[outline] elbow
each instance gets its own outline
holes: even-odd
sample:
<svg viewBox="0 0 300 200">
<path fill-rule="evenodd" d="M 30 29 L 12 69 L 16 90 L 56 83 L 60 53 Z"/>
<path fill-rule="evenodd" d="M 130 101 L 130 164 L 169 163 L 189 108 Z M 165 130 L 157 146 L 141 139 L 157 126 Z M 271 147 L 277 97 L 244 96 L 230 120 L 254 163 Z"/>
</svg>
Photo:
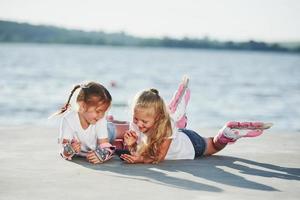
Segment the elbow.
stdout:
<svg viewBox="0 0 300 200">
<path fill-rule="evenodd" d="M 158 159 L 147 159 L 142 162 L 145 164 L 157 164 L 164 161 L 164 158 L 160 158 Z"/>
<path fill-rule="evenodd" d="M 157 164 L 162 162 L 166 159 L 163 158 L 158 160 L 154 163 Z"/>
</svg>

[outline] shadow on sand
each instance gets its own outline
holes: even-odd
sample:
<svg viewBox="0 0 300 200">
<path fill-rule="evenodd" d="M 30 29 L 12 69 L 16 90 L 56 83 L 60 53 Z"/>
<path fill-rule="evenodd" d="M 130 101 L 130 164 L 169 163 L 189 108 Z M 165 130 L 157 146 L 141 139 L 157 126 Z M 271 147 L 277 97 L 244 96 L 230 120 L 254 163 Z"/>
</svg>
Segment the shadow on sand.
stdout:
<svg viewBox="0 0 300 200">
<path fill-rule="evenodd" d="M 111 172 L 113 176 L 117 176 L 121 178 L 131 179 L 152 182 L 159 184 L 191 190 L 215 192 L 219 192 L 223 191 L 222 188 L 216 187 L 213 182 L 232 186 L 242 188 L 265 191 L 279 191 L 279 190 L 271 186 L 254 181 L 246 179 L 242 174 L 258 177 L 276 178 L 290 180 L 300 180 L 300 168 L 288 168 L 275 165 L 257 162 L 245 159 L 227 156 L 212 156 L 204 159 L 173 161 L 165 161 L 156 165 L 152 165 L 138 164 L 134 165 L 126 164 L 119 160 L 117 157 L 106 163 L 99 165 L 93 165 L 89 163 L 83 158 L 77 158 L 72 161 L 75 163 L 94 170 L 98 170 L 104 172 Z"/>
</svg>

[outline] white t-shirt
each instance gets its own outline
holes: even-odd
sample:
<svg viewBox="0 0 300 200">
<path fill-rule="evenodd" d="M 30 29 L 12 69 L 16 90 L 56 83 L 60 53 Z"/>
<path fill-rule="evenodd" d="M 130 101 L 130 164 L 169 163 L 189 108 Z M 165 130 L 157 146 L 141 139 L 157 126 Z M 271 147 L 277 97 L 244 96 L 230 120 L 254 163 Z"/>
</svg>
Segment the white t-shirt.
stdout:
<svg viewBox="0 0 300 200">
<path fill-rule="evenodd" d="M 87 129 L 83 129 L 81 125 L 79 117 L 78 112 L 70 110 L 65 113 L 64 113 L 61 120 L 60 131 L 59 139 L 60 143 L 61 143 L 63 139 L 66 139 L 71 141 L 73 139 L 79 140 L 81 143 L 81 152 L 85 153 L 91 150 L 95 150 L 97 145 L 97 139 L 101 139 L 108 138 L 107 127 L 106 122 L 103 118 L 95 123 L 97 124 L 91 124 Z"/>
<path fill-rule="evenodd" d="M 184 133 L 178 130 L 178 129 L 175 125 L 175 124 L 171 119 L 172 132 L 172 136 L 170 137 L 172 141 L 169 148 L 165 158 L 165 160 L 170 160 L 189 159 L 194 159 L 195 155 L 195 151 L 192 143 L 188 136 Z M 132 129 L 137 133 L 138 137 L 137 145 L 138 144 L 142 142 L 146 143 L 147 141 L 147 135 L 141 132 L 137 129 L 137 127 L 132 126 Z"/>
</svg>

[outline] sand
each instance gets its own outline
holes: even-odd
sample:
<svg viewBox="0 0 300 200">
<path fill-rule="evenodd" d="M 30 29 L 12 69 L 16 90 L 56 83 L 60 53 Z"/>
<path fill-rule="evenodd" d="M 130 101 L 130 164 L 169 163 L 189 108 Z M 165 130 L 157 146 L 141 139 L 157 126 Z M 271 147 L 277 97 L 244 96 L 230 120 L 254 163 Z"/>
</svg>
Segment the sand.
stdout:
<svg viewBox="0 0 300 200">
<path fill-rule="evenodd" d="M 57 199 L 100 199 L 105 198 L 110 199 L 169 199 L 173 200 L 180 199 L 221 199 L 273 199 L 300 199 L 300 148 L 299 141 L 300 133 L 274 132 L 270 130 L 258 138 L 242 139 L 235 144 L 228 147 L 216 155 L 196 160 L 165 161 L 157 165 L 145 165 L 141 164 L 135 165 L 125 164 L 116 157 L 104 164 L 96 165 L 90 164 L 83 159 L 76 159 L 72 161 L 65 161 L 58 155 L 57 130 L 53 128 L 30 126 L 0 128 L 0 200 L 14 200 Z M 217 130 L 200 130 L 206 136 L 213 135 Z"/>
</svg>

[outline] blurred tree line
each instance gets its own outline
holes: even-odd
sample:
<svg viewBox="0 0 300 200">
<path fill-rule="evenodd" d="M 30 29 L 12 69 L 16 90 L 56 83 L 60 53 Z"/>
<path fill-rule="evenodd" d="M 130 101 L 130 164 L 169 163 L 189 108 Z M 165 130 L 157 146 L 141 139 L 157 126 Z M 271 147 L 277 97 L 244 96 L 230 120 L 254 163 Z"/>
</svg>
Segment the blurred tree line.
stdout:
<svg viewBox="0 0 300 200">
<path fill-rule="evenodd" d="M 300 53 L 300 44 L 290 46 L 286 46 L 283 44 L 252 41 L 242 42 L 232 42 L 234 41 L 221 42 L 216 40 L 212 40 L 207 37 L 200 39 L 188 38 L 176 39 L 167 37 L 161 38 L 140 38 L 129 35 L 123 32 L 113 33 L 106 33 L 102 31 L 95 31 L 89 32 L 77 30 L 71 30 L 52 26 L 38 25 L 32 25 L 25 23 L 19 23 L 8 21 L 0 21 L 0 42 L 17 42 L 40 43 L 51 43 L 74 44 L 99 45 L 124 46 L 158 47 L 179 48 L 211 49 L 247 50 L 266 51 L 293 52 Z"/>
</svg>

